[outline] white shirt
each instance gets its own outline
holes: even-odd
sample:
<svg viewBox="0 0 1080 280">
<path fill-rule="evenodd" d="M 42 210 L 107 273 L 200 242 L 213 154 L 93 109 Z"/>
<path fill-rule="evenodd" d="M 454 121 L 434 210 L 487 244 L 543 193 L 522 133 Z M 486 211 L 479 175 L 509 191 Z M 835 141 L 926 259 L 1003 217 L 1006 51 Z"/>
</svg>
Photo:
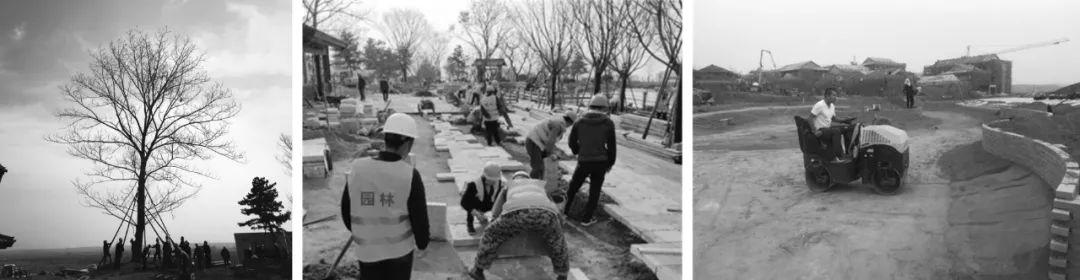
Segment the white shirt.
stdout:
<svg viewBox="0 0 1080 280">
<path fill-rule="evenodd" d="M 825 100 L 821 100 L 815 104 L 812 108 L 811 113 L 815 116 L 813 120 L 813 124 L 815 130 L 829 127 L 833 118 L 835 115 L 835 104 L 826 104 Z"/>
</svg>

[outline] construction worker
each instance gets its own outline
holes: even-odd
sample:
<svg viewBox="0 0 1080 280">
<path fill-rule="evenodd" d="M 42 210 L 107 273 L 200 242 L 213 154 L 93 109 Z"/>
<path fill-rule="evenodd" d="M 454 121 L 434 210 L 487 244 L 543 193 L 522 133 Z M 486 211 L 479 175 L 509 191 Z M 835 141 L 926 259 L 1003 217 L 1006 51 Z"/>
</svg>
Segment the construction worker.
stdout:
<svg viewBox="0 0 1080 280">
<path fill-rule="evenodd" d="M 532 179 L 544 179 L 545 171 L 545 164 L 544 159 L 550 157 L 554 157 L 561 153 L 561 150 L 555 148 L 556 143 L 562 138 L 567 128 L 571 126 L 577 118 L 577 113 L 570 111 L 561 116 L 557 116 L 543 121 L 533 127 L 531 131 L 527 134 L 527 140 L 525 144 L 526 150 L 530 159 L 530 164 L 531 168 L 530 175 Z"/>
<path fill-rule="evenodd" d="M 206 267 L 210 267 L 212 264 L 212 253 L 211 248 L 208 244 L 208 242 L 204 240 L 203 247 L 204 260 L 205 264 Z"/>
<path fill-rule="evenodd" d="M 474 218 L 479 219 L 482 226 L 486 226 L 488 221 L 485 214 L 491 211 L 494 205 L 496 195 L 505 187 L 506 181 L 503 177 L 501 167 L 497 163 L 491 162 L 487 162 L 483 169 L 482 175 L 472 182 L 468 183 L 460 200 L 460 204 L 467 214 L 467 231 L 471 234 L 476 232 L 473 224 Z"/>
<path fill-rule="evenodd" d="M 113 259 L 115 268 L 119 268 L 120 267 L 124 249 L 124 239 L 122 238 L 118 240 L 118 241 L 115 245 L 115 256 L 113 256 Z"/>
<path fill-rule="evenodd" d="M 170 237 L 166 237 L 165 241 L 163 245 L 163 251 L 162 266 L 167 268 L 171 268 L 173 257 L 173 251 L 172 241 Z"/>
<path fill-rule="evenodd" d="M 616 163 L 616 149 L 615 126 L 612 120 L 608 117 L 606 109 L 609 104 L 607 98 L 602 94 L 597 94 L 590 100 L 589 111 L 581 116 L 571 129 L 568 141 L 569 146 L 574 154 L 578 156 L 578 163 L 571 178 L 564 211 L 568 216 L 575 196 L 583 184 L 587 176 L 590 180 L 589 197 L 584 214 L 581 221 L 583 226 L 588 226 L 594 223 L 592 215 L 598 203 L 599 197 L 606 175 Z"/>
<path fill-rule="evenodd" d="M 419 134 L 414 119 L 402 113 L 396 113 L 387 118 L 383 131 L 385 144 L 384 149 L 376 157 L 357 159 L 352 163 L 351 172 L 347 179 L 341 203 L 342 216 L 346 227 L 352 233 L 352 237 L 359 248 L 352 252 L 357 252 L 360 265 L 360 273 L 366 279 L 409 279 L 411 275 L 414 247 L 418 248 L 421 256 L 427 247 L 430 236 L 424 185 L 420 174 L 406 158 Z"/>
<path fill-rule="evenodd" d="M 903 91 L 905 95 L 906 99 L 906 108 L 914 108 L 915 102 L 915 97 L 916 91 L 914 87 L 910 78 L 906 78 L 904 82 Z"/>
<path fill-rule="evenodd" d="M 365 101 L 366 99 L 365 93 L 366 81 L 358 71 L 357 73 L 357 86 L 361 101 Z"/>
<path fill-rule="evenodd" d="M 388 101 L 389 97 L 389 93 L 390 89 L 389 82 L 384 78 L 379 81 L 379 87 L 384 99 L 384 101 Z"/>
<path fill-rule="evenodd" d="M 508 188 L 504 188 L 498 195 L 493 211 L 494 222 L 485 231 L 480 241 L 480 245 L 475 262 L 474 267 L 467 272 L 472 279 L 485 279 L 484 270 L 489 268 L 498 256 L 497 249 L 506 241 L 519 234 L 527 232 L 538 233 L 547 247 L 554 271 L 560 280 L 566 280 L 569 269 L 569 263 L 565 239 L 563 235 L 562 220 L 558 212 L 558 207 L 549 198 L 544 188 L 545 182 L 541 180 L 531 179 L 527 173 L 520 171 L 513 175 Z"/>
<path fill-rule="evenodd" d="M 111 257 L 110 250 L 112 246 L 111 245 L 107 240 L 103 240 L 103 254 L 102 259 L 98 262 L 98 267 L 104 267 L 104 265 L 109 263 L 110 261 L 111 263 Z"/>
<path fill-rule="evenodd" d="M 496 144 L 501 145 L 501 140 L 499 135 L 500 125 L 499 118 L 502 114 L 498 104 L 499 104 L 496 90 L 492 87 L 488 89 L 487 94 L 480 100 L 481 112 L 483 119 L 483 123 L 485 131 L 485 137 L 489 146 L 492 146 Z"/>
<path fill-rule="evenodd" d="M 231 256 L 229 251 L 228 251 L 226 246 L 223 246 L 222 251 L 221 249 L 220 254 L 223 260 L 225 266 L 228 267 L 231 263 Z"/>
<path fill-rule="evenodd" d="M 812 108 L 811 113 L 813 115 L 812 122 L 816 136 L 827 144 L 832 157 L 834 157 L 835 161 L 839 161 L 843 155 L 842 138 L 847 125 L 834 125 L 833 121 L 842 122 L 850 122 L 854 118 L 844 119 L 836 118 L 835 106 L 836 96 L 839 92 L 834 88 L 826 88 L 822 101 L 817 102 Z"/>
</svg>

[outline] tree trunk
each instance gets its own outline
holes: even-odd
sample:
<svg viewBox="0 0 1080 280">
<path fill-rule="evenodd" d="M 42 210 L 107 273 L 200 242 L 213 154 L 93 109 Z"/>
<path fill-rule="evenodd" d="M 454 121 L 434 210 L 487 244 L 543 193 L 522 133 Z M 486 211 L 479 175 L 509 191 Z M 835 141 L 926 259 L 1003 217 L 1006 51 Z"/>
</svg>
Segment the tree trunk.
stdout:
<svg viewBox="0 0 1080 280">
<path fill-rule="evenodd" d="M 629 76 L 620 74 L 621 82 L 621 86 L 617 111 L 621 113 L 625 111 L 626 91 L 628 86 L 628 82 Z"/>
<path fill-rule="evenodd" d="M 550 84 L 551 84 L 550 91 L 551 91 L 550 98 L 550 109 L 553 110 L 555 109 L 555 105 L 557 92 L 556 88 L 557 84 L 557 78 L 559 73 L 555 71 L 553 71 L 551 76 L 552 78 Z"/>
<path fill-rule="evenodd" d="M 130 247 L 132 255 L 131 261 L 134 263 L 139 261 L 144 255 L 141 253 L 146 222 L 146 209 L 145 205 L 146 189 L 146 178 L 145 174 L 141 174 L 137 186 L 137 192 L 136 196 L 137 202 L 137 214 L 135 238 Z M 144 159 L 142 165 L 142 170 L 146 170 L 145 161 Z"/>
<path fill-rule="evenodd" d="M 603 67 L 597 67 L 596 71 L 594 71 L 593 84 L 594 89 L 593 91 L 593 95 L 600 93 L 603 75 Z"/>
<path fill-rule="evenodd" d="M 408 72 L 407 66 L 403 66 L 405 67 L 402 67 L 402 82 L 405 83 L 407 82 L 407 70 Z"/>
</svg>

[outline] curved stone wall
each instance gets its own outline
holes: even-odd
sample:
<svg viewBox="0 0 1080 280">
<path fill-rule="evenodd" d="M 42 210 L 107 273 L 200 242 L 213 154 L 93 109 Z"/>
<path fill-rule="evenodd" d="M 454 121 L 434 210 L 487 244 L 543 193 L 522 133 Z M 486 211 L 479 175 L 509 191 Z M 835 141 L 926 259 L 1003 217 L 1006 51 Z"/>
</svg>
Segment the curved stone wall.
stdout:
<svg viewBox="0 0 1080 280">
<path fill-rule="evenodd" d="M 1000 120 L 982 125 L 983 138 L 982 143 L 984 150 L 990 153 L 1027 167 L 1053 187 L 1055 196 L 1050 215 L 1052 220 L 1050 231 L 1051 237 L 1048 245 L 1050 250 L 1050 265 L 1049 280 L 1080 279 L 1080 231 L 1080 205 L 1080 201 L 1077 197 L 1077 186 L 1080 182 L 1080 166 L 1064 151 L 1065 146 L 1053 144 L 996 128 L 991 125 L 1010 120 Z"/>
</svg>

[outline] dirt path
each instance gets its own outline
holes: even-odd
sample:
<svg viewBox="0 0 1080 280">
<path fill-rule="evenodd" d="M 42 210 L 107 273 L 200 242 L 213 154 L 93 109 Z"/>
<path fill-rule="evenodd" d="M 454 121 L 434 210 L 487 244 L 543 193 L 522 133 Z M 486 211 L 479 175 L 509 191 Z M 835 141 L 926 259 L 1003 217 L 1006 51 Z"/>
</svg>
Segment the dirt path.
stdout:
<svg viewBox="0 0 1080 280">
<path fill-rule="evenodd" d="M 905 187 L 895 196 L 876 195 L 867 187 L 844 186 L 826 193 L 810 193 L 803 180 L 802 159 L 795 140 L 794 127 L 787 118 L 724 133 L 696 136 L 694 206 L 695 210 L 695 264 L 694 275 L 700 279 L 728 278 L 733 279 L 936 279 L 1012 277 L 1034 273 L 1028 258 L 1037 255 L 1038 234 L 1009 227 L 1047 229 L 1046 225 L 1036 227 L 1046 215 L 1045 204 L 1049 204 L 1048 188 L 1028 171 L 988 155 L 980 158 L 978 120 L 958 113 L 927 111 L 921 115 L 941 122 L 935 126 L 907 131 L 912 138 L 910 166 Z M 946 153 L 948 165 L 940 166 Z M 966 148 L 965 152 L 946 152 Z"/>
</svg>

